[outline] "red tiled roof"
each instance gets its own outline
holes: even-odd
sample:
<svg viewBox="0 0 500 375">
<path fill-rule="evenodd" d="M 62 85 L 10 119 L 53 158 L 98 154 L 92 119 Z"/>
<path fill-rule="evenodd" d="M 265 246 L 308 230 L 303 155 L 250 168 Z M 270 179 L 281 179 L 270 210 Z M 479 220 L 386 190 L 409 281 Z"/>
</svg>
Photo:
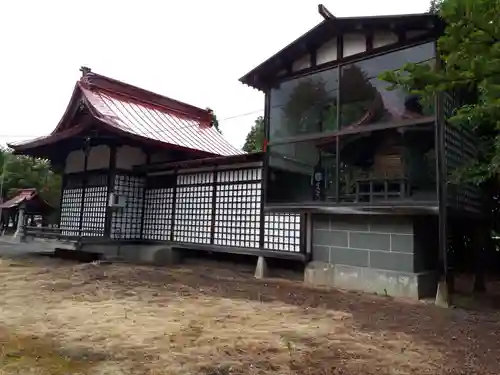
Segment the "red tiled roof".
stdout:
<svg viewBox="0 0 500 375">
<path fill-rule="evenodd" d="M 39 146 L 56 141 L 53 137 L 68 134 L 69 128 L 75 126 L 71 122 L 77 105 L 82 101 L 89 109 L 93 116 L 115 130 L 132 136 L 154 141 L 159 144 L 169 145 L 190 150 L 199 151 L 212 155 L 227 156 L 245 153 L 231 145 L 211 124 L 211 114 L 206 110 L 189 105 L 127 84 L 107 77 L 88 72 L 77 84 L 73 96 L 62 120 L 50 136 L 45 137 L 20 144 L 13 144 L 8 146 L 25 149 Z"/>
<path fill-rule="evenodd" d="M 0 205 L 1 208 L 12 208 L 17 206 L 23 202 L 32 200 L 37 197 L 39 198 L 41 202 L 44 206 L 51 207 L 50 205 L 39 197 L 36 189 L 32 188 L 28 189 L 21 189 L 19 190 L 17 195 L 14 197 L 1 204 Z"/>
</svg>

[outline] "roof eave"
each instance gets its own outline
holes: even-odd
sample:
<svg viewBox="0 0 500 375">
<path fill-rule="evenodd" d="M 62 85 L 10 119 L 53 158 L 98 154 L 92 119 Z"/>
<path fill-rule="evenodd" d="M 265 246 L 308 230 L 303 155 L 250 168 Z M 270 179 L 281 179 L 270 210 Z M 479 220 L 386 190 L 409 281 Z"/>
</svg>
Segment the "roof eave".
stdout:
<svg viewBox="0 0 500 375">
<path fill-rule="evenodd" d="M 264 90 L 264 86 L 255 81 L 255 77 L 260 77 L 262 72 L 272 69 L 272 65 L 276 65 L 278 61 L 282 61 L 287 59 L 288 55 L 293 54 L 294 50 L 298 50 L 314 42 L 309 40 L 321 36 L 318 34 L 325 35 L 327 31 L 334 31 L 325 29 L 331 25 L 332 29 L 344 27 L 351 25 L 370 22 L 373 23 L 403 21 L 403 20 L 412 19 L 417 21 L 421 18 L 423 22 L 427 19 L 435 24 L 439 22 L 439 16 L 431 13 L 417 13 L 415 14 L 389 15 L 379 16 L 355 17 L 347 17 L 328 19 L 324 20 L 273 55 L 244 75 L 238 80 L 242 83 L 259 90 Z"/>
<path fill-rule="evenodd" d="M 149 102 L 153 105 L 158 106 L 158 105 L 166 107 L 171 111 L 177 112 L 186 116 L 203 120 L 209 122 L 211 115 L 209 111 L 205 109 L 165 96 L 156 93 L 127 83 L 116 79 L 105 76 L 92 72 L 90 72 L 80 79 L 79 84 L 89 88 L 91 91 L 93 87 L 106 91 L 113 94 L 124 96 L 138 100 L 142 102 Z M 136 97 L 137 94 L 142 94 L 141 98 Z"/>
</svg>

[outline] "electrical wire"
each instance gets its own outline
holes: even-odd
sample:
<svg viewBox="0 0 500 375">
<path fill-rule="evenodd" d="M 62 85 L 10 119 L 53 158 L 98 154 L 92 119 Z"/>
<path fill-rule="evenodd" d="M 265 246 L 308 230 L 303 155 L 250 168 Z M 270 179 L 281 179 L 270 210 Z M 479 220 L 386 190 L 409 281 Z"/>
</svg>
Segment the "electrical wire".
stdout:
<svg viewBox="0 0 500 375">
<path fill-rule="evenodd" d="M 236 115 L 235 115 L 220 119 L 218 119 L 219 123 L 222 122 L 239 118 L 248 116 L 253 114 L 260 113 L 264 111 L 263 109 L 258 109 L 260 110 L 255 110 Z M 27 134 L 23 135 L 19 134 L 0 134 L 0 138 L 22 138 L 29 139 L 43 137 L 47 135 L 31 135 Z M 178 130 L 179 128 L 175 129 Z"/>
</svg>

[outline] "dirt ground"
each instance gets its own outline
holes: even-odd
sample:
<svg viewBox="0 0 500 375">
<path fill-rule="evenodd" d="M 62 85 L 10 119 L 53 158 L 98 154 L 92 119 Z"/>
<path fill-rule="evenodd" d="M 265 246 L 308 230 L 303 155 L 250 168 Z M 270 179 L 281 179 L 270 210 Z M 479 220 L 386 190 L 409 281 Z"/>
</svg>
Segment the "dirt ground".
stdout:
<svg viewBox="0 0 500 375">
<path fill-rule="evenodd" d="M 500 374 L 499 316 L 494 312 L 466 312 L 460 309 L 443 310 L 420 302 L 408 302 L 338 291 L 306 288 L 297 281 L 274 280 L 261 282 L 252 278 L 251 269 L 234 267 L 219 263 L 187 264 L 169 269 L 123 265 L 81 264 L 47 258 L 28 258 L 19 260 L 0 259 L 0 374 L 173 374 L 177 375 L 288 374 Z"/>
</svg>

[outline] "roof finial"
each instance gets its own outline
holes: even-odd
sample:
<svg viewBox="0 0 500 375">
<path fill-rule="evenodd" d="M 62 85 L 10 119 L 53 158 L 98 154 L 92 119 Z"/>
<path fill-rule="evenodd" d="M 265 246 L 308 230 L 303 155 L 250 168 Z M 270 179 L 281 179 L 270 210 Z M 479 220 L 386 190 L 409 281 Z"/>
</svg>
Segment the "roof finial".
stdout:
<svg viewBox="0 0 500 375">
<path fill-rule="evenodd" d="M 85 66 L 82 66 L 80 69 L 80 70 L 82 73 L 82 77 L 86 76 L 87 74 L 91 73 L 91 69 Z"/>
<path fill-rule="evenodd" d="M 336 19 L 336 18 L 323 4 L 319 4 L 318 7 L 318 11 L 321 16 L 326 20 L 329 20 Z"/>
</svg>

